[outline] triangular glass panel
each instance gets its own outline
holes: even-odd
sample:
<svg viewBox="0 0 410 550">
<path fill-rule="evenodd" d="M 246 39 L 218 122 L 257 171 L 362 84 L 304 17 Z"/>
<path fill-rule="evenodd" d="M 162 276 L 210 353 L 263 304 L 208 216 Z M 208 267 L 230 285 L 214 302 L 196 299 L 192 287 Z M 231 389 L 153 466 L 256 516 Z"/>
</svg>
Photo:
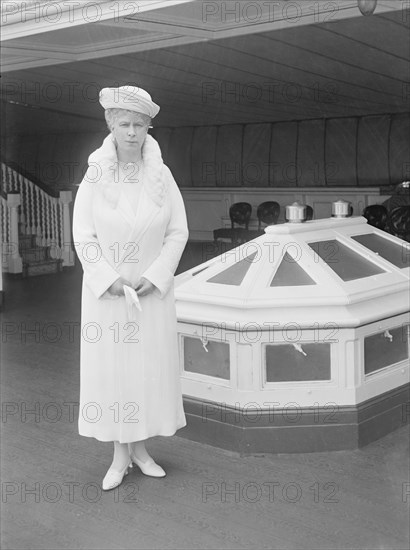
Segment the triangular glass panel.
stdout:
<svg viewBox="0 0 410 550">
<path fill-rule="evenodd" d="M 403 244 L 394 242 L 384 237 L 377 234 L 364 234 L 352 236 L 353 239 L 399 268 L 405 268 L 410 266 L 410 256 L 409 249 L 404 247 Z"/>
<path fill-rule="evenodd" d="M 292 286 L 316 285 L 316 283 L 296 261 L 286 252 L 282 260 L 270 285 L 271 287 Z"/>
<path fill-rule="evenodd" d="M 252 254 L 232 265 L 228 268 L 207 280 L 207 282 L 230 285 L 239 286 L 242 282 L 247 272 L 257 253 L 256 252 Z"/>
<path fill-rule="evenodd" d="M 336 239 L 313 242 L 308 244 L 321 259 L 344 281 L 349 281 L 385 273 L 386 271 L 374 263 L 368 260 L 357 252 Z"/>
</svg>

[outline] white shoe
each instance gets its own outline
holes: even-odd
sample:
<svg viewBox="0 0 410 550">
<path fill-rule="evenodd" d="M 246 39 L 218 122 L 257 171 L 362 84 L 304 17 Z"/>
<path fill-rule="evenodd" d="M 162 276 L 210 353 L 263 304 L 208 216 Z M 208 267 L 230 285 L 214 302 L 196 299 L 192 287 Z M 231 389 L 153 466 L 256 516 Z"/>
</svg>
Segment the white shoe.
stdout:
<svg viewBox="0 0 410 550">
<path fill-rule="evenodd" d="M 107 491 L 113 489 L 120 485 L 122 483 L 124 476 L 128 474 L 128 469 L 133 466 L 130 462 L 121 472 L 119 472 L 111 468 L 108 471 L 103 480 L 102 485 L 102 490 Z"/>
<path fill-rule="evenodd" d="M 143 462 L 137 458 L 132 452 L 130 456 L 132 463 L 134 463 L 139 467 L 143 474 L 153 477 L 158 477 L 158 478 L 167 476 L 162 467 L 155 463 L 151 457 L 145 462 Z"/>
</svg>

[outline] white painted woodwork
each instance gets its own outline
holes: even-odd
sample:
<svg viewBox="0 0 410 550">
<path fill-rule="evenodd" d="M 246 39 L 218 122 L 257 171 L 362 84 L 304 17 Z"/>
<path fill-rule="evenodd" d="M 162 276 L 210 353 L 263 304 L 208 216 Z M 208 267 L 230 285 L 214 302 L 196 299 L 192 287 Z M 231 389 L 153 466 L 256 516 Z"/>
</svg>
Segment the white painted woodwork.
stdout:
<svg viewBox="0 0 410 550">
<path fill-rule="evenodd" d="M 398 267 L 351 238 L 355 235 L 376 234 L 398 245 L 407 259 L 410 254 L 410 244 L 368 225 L 363 217 L 314 220 L 303 223 L 286 223 L 268 227 L 264 235 L 203 263 L 177 276 L 175 290 L 180 348 L 181 372 L 184 394 L 201 400 L 243 407 L 252 402 L 262 409 L 269 409 L 269 402 L 280 408 L 292 401 L 303 407 L 323 406 L 333 402 L 335 406 L 357 404 L 409 382 L 410 369 L 409 357 L 365 375 L 364 341 L 367 336 L 383 333 L 387 339 L 394 328 L 408 333 L 410 293 L 410 267 Z M 266 345 L 282 344 L 301 346 L 309 343 L 330 344 L 330 380 L 272 382 L 266 382 L 265 355 Z M 184 351 L 183 340 L 185 336 L 196 337 L 204 344 L 197 353 L 206 353 L 206 346 L 210 341 L 229 343 L 230 376 L 228 380 L 184 369 Z M 307 243 L 334 239 L 349 248 L 366 262 L 382 269 L 381 273 L 345 281 L 331 269 L 331 263 L 320 259 L 309 247 Z M 284 258 L 285 250 L 316 284 L 297 286 L 271 286 L 270 282 Z M 240 284 L 224 284 L 209 280 L 248 257 L 255 251 L 256 255 Z"/>
</svg>

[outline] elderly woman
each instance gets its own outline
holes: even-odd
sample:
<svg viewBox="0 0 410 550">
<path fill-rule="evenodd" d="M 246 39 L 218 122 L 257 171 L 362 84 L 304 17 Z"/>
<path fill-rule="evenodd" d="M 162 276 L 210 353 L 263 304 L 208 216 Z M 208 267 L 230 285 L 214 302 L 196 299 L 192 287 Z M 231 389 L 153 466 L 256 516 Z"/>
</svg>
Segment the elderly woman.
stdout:
<svg viewBox="0 0 410 550">
<path fill-rule="evenodd" d="M 156 435 L 170 436 L 186 424 L 183 407 L 179 373 L 175 306 L 173 290 L 173 276 L 188 238 L 186 216 L 182 197 L 169 169 L 164 165 L 159 145 L 148 133 L 151 121 L 160 110 L 145 90 L 130 86 L 107 88 L 100 91 L 100 100 L 110 132 L 99 149 L 90 154 L 88 169 L 76 196 L 73 219 L 73 232 L 76 251 L 83 268 L 81 335 L 81 367 L 79 429 L 81 435 L 115 443 L 113 461 L 103 481 L 104 491 L 118 486 L 134 462 L 146 476 L 162 477 L 166 474 L 147 452 L 144 441 Z"/>
</svg>

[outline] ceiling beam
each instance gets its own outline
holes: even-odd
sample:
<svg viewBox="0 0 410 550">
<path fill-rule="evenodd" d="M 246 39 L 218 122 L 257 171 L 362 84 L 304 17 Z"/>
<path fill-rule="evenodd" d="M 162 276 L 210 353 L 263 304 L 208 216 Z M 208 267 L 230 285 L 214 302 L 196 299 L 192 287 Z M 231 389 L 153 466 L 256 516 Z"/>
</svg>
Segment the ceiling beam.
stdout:
<svg viewBox="0 0 410 550">
<path fill-rule="evenodd" d="M 137 30 L 161 32 L 168 34 L 190 36 L 197 38 L 213 39 L 215 34 L 213 30 L 201 28 L 194 23 L 190 22 L 186 24 L 180 24 L 172 22 L 168 22 L 149 20 L 142 18 L 131 19 L 117 23 L 115 23 L 109 20 L 99 23 L 100 26 L 106 26 L 118 28 L 123 28 L 129 30 L 133 28 Z"/>
<path fill-rule="evenodd" d="M 23 57 L 24 53 L 21 49 L 19 55 L 23 56 L 17 61 L 15 57 L 16 52 L 13 52 L 13 56 L 10 60 L 3 59 L 2 70 L 3 73 L 11 73 L 15 71 L 46 66 L 58 65 L 70 62 L 76 62 L 90 60 L 97 60 L 106 57 L 111 57 L 125 54 L 136 53 L 144 51 L 185 45 L 206 40 L 197 38 L 195 41 L 192 37 L 180 36 L 163 36 L 159 39 L 157 35 L 150 41 L 146 41 L 131 45 L 129 40 L 111 47 L 107 48 L 100 45 L 101 49 L 95 48 L 92 50 L 80 53 L 76 53 L 71 59 L 64 59 L 50 56 L 44 57 L 39 56 L 35 59 L 27 57 Z"/>
<path fill-rule="evenodd" d="M 4 45 L 1 48 L 3 56 L 16 56 L 20 58 L 32 58 L 36 59 L 43 58 L 54 60 L 60 60 L 63 62 L 68 62 L 75 61 L 75 55 L 72 53 L 66 51 L 62 51 L 46 49 L 31 49 L 27 46 L 22 45 L 18 47 L 14 45 L 11 47 Z"/>
<path fill-rule="evenodd" d="M 57 31 L 63 29 L 80 25 L 93 24 L 107 20 L 119 21 L 122 17 L 133 16 L 149 11 L 157 10 L 195 1 L 196 0 L 156 0 L 112 1 L 92 2 L 81 0 L 65 0 L 61 2 L 47 2 L 43 1 L 29 2 L 18 2 L 14 0 L 2 0 L 0 5 L 2 30 L 1 38 L 2 42 L 31 35 Z"/>
<path fill-rule="evenodd" d="M 60 4 L 73 8 L 73 4 L 87 6 L 101 6 L 101 15 L 98 21 L 93 22 L 85 20 L 92 15 L 77 7 L 62 13 L 58 22 L 51 22 L 51 13 L 31 13 L 32 19 L 23 20 L 30 14 L 21 11 L 17 14 L 7 9 L 7 5 L 19 3 L 6 1 L 1 3 L 3 23 L 3 72 L 106 57 L 217 39 L 286 29 L 292 27 L 333 23 L 348 18 L 362 18 L 356 0 L 338 0 L 331 2 L 324 0 L 305 0 L 301 3 L 282 0 L 269 0 L 257 2 L 221 1 L 171 0 L 106 1 L 99 3 L 66 0 Z M 104 24 L 118 30 L 114 38 L 75 45 L 64 49 L 59 43 L 59 31 L 65 28 L 65 34 L 75 25 L 83 25 L 85 37 L 88 29 Z M 397 0 L 378 0 L 375 14 L 402 10 L 403 25 L 408 15 L 408 3 Z M 58 6 L 59 2 L 23 2 L 27 10 Z M 27 35 L 45 32 L 45 28 L 48 32 L 48 42 L 32 41 Z M 135 29 L 135 38 L 122 32 L 122 28 Z M 260 15 L 255 22 L 253 17 L 262 5 Z M 244 5 L 253 8 L 254 12 L 244 12 Z M 178 8 L 182 4 L 190 4 L 185 8 Z"/>
</svg>

